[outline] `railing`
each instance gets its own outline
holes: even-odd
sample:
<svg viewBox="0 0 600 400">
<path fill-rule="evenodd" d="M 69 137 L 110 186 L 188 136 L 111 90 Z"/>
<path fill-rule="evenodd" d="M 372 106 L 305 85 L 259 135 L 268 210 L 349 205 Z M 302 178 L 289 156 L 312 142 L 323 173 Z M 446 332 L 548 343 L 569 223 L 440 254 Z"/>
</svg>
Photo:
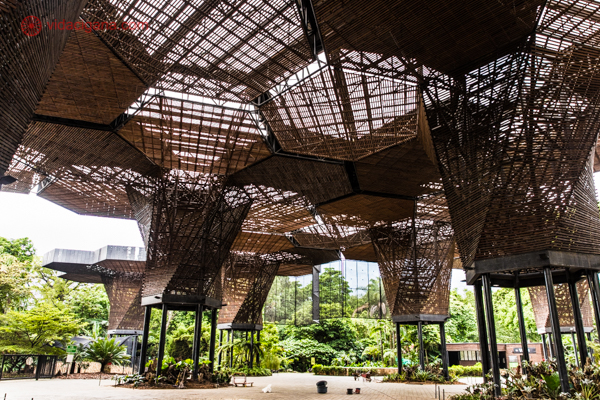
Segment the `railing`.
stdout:
<svg viewBox="0 0 600 400">
<path fill-rule="evenodd" d="M 0 368 L 0 380 L 5 379 L 28 379 L 53 378 L 57 360 L 57 356 L 45 355 L 2 355 L 2 360 Z"/>
</svg>

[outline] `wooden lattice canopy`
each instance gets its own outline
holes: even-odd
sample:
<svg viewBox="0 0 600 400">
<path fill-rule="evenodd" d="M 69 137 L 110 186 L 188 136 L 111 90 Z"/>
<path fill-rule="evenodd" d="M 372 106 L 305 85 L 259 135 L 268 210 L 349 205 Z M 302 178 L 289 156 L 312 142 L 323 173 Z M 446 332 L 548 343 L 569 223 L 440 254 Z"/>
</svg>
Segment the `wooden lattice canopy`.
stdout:
<svg viewBox="0 0 600 400">
<path fill-rule="evenodd" d="M 148 261 L 143 293 L 152 296 L 164 293 L 219 297 L 221 269 L 231 250 L 255 256 L 284 252 L 304 256 L 311 250 L 329 261 L 339 250 L 356 259 L 377 260 L 369 232 L 395 227 L 386 237 L 392 241 L 412 218 L 427 221 L 413 205 L 428 197 L 445 193 L 458 249 L 471 283 L 483 272 L 506 273 L 505 265 L 534 265 L 521 273 L 522 277 L 545 266 L 595 267 L 600 256 L 600 224 L 592 180 L 591 160 L 600 127 L 600 80 L 596 72 L 600 62 L 600 4 L 570 0 L 526 0 L 478 3 L 467 0 L 365 1 L 256 0 L 188 2 L 157 2 L 153 0 L 0 1 L 0 176 L 12 175 L 18 182 L 1 186 L 0 190 L 36 194 L 81 214 L 138 220 L 147 247 Z M 88 28 L 76 31 L 49 29 L 48 23 L 66 19 Z M 310 263 L 280 264 L 280 272 L 290 275 L 302 274 Z M 123 25 L 140 24 L 137 29 L 102 29 L 104 21 Z M 506 258 L 526 257 L 517 263 Z"/>
</svg>

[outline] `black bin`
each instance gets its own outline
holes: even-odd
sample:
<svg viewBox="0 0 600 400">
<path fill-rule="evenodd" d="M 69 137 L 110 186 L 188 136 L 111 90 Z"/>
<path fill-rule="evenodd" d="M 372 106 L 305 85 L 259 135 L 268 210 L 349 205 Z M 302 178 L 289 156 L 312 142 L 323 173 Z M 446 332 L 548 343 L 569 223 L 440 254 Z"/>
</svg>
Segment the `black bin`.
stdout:
<svg viewBox="0 0 600 400">
<path fill-rule="evenodd" d="M 317 387 L 317 393 L 327 393 L 327 382 L 325 381 L 320 381 L 316 383 Z"/>
</svg>

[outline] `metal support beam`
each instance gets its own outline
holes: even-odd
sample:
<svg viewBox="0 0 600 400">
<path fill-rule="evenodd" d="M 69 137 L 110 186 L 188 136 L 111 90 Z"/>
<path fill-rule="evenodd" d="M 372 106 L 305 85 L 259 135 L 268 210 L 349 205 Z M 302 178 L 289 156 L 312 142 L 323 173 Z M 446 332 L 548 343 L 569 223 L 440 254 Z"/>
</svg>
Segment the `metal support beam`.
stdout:
<svg viewBox="0 0 600 400">
<path fill-rule="evenodd" d="M 555 358 L 555 350 L 553 338 L 551 333 L 548 333 L 548 342 L 549 354 L 550 358 Z"/>
<path fill-rule="evenodd" d="M 576 332 L 571 334 L 576 357 L 577 365 L 585 365 L 588 353 L 587 348 L 587 344 L 585 335 L 580 303 L 576 282 L 570 280 L 568 284 L 573 312 L 574 323 Z M 577 344 L 575 341 L 575 334 L 577 335 Z"/>
<path fill-rule="evenodd" d="M 210 363 L 209 367 L 211 373 L 214 372 L 214 366 L 216 338 L 217 322 L 217 309 L 212 309 L 211 314 L 211 330 L 210 335 L 209 358 Z"/>
<path fill-rule="evenodd" d="M 598 277 L 597 272 L 591 270 L 587 270 L 587 276 L 588 284 L 592 297 L 592 303 L 595 317 L 596 327 L 596 332 L 600 333 L 600 294 L 598 282 Z"/>
<path fill-rule="evenodd" d="M 132 373 L 135 373 L 137 358 L 137 349 L 138 337 L 137 332 L 133 337 L 132 349 L 131 360 Z"/>
<path fill-rule="evenodd" d="M 229 369 L 233 367 L 233 346 L 231 346 L 230 349 L 229 365 Z M 235 339 L 234 335 L 234 331 L 232 328 L 231 333 L 231 343 L 233 344 Z"/>
<path fill-rule="evenodd" d="M 446 342 L 445 327 L 445 323 L 439 323 L 440 331 L 440 340 L 441 348 L 442 366 L 444 379 L 449 382 L 448 361 L 448 356 Z"/>
<path fill-rule="evenodd" d="M 544 360 L 546 360 L 548 359 L 548 355 L 546 338 L 546 334 L 541 334 L 542 340 L 542 348 Z"/>
<path fill-rule="evenodd" d="M 143 330 L 141 347 L 138 371 L 139 374 L 143 374 L 145 371 L 145 367 L 147 355 L 147 350 L 150 324 L 152 308 L 146 305 L 145 309 Z"/>
<path fill-rule="evenodd" d="M 571 338 L 575 356 L 576 366 L 579 367 L 580 367 L 580 356 L 578 353 L 578 348 L 577 343 L 575 337 L 575 333 L 573 332 L 571 332 Z"/>
<path fill-rule="evenodd" d="M 252 368 L 253 368 L 254 349 L 254 331 L 253 329 L 250 333 L 250 342 L 249 361 L 249 367 Z"/>
<path fill-rule="evenodd" d="M 482 368 L 484 381 L 487 381 L 487 375 L 491 367 L 490 364 L 490 358 L 487 333 L 486 328 L 484 306 L 481 280 L 474 283 L 474 291 L 476 306 L 477 321 L 479 337 Z"/>
<path fill-rule="evenodd" d="M 399 374 L 402 373 L 403 362 L 402 359 L 402 353 L 401 344 L 402 344 L 400 332 L 400 324 L 396 322 L 396 336 L 397 352 L 398 372 Z"/>
<path fill-rule="evenodd" d="M 168 312 L 168 308 L 167 304 L 163 303 L 162 305 L 161 326 L 160 332 L 158 353 L 156 369 L 156 377 L 161 376 L 162 362 L 164 357 L 164 353 L 166 340 L 167 316 Z"/>
<path fill-rule="evenodd" d="M 199 369 L 199 363 L 200 343 L 202 332 L 202 321 L 203 307 L 202 305 L 198 305 L 196 310 L 194 330 L 193 346 L 192 351 L 193 368 L 192 373 L 192 379 L 197 380 L 198 373 Z"/>
<path fill-rule="evenodd" d="M 260 367 L 260 353 L 258 352 L 257 351 L 256 358 L 257 367 Z M 260 349 L 260 335 L 261 331 L 259 330 L 256 335 L 257 335 L 257 343 Z"/>
<path fill-rule="evenodd" d="M 495 322 L 492 297 L 490 274 L 482 274 L 482 281 L 484 292 L 485 308 L 489 338 L 490 346 L 490 358 L 493 376 L 495 397 L 501 396 L 501 386 L 499 362 L 499 356 L 497 346 L 495 327 Z"/>
<path fill-rule="evenodd" d="M 419 321 L 417 325 L 418 332 L 419 352 L 419 365 L 421 370 L 425 370 L 425 363 L 424 344 L 422 330 L 422 322 Z"/>
<path fill-rule="evenodd" d="M 222 347 L 223 345 L 223 330 L 219 330 L 219 347 Z M 219 370 L 221 369 L 222 357 L 222 351 L 219 351 L 218 360 L 218 364 Z"/>
<path fill-rule="evenodd" d="M 520 337 L 522 348 L 522 353 L 521 360 L 529 362 L 530 360 L 528 348 L 527 333 L 524 318 L 522 300 L 520 288 L 516 287 L 515 290 L 515 297 L 517 310 L 519 329 L 520 333 Z"/>
<path fill-rule="evenodd" d="M 556 302 L 552 272 L 550 268 L 546 267 L 544 270 L 544 275 L 550 316 L 552 333 L 555 338 L 555 351 L 557 367 L 561 384 L 561 391 L 567 393 L 570 391 L 569 378 L 564 355 L 564 350 L 561 338 L 560 323 Z"/>
</svg>

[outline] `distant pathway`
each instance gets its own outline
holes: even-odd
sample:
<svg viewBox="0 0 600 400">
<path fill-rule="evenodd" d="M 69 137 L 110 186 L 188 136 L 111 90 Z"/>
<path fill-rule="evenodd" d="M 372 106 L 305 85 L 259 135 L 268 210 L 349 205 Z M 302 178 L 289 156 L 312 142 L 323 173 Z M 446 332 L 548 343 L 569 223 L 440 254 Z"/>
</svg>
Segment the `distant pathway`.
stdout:
<svg viewBox="0 0 600 400">
<path fill-rule="evenodd" d="M 56 379 L 35 381 L 31 380 L 9 381 L 0 381 L 0 400 L 3 400 L 6 392 L 6 400 L 53 400 L 57 399 L 76 400 L 101 399 L 128 400 L 144 399 L 151 400 L 200 400 L 204 399 L 237 400 L 263 399 L 273 400 L 296 399 L 336 399 L 349 399 L 345 389 L 361 387 L 360 400 L 394 400 L 434 399 L 434 385 L 380 383 L 356 381 L 351 377 L 317 376 L 310 374 L 282 373 L 269 377 L 255 377 L 247 379 L 254 382 L 254 387 L 230 387 L 214 389 L 156 390 L 147 390 L 116 388 L 112 386 L 113 381 L 103 381 L 99 387 L 96 380 L 62 380 Z M 453 393 L 459 393 L 465 389 L 466 385 L 442 385 L 447 397 Z M 328 394 L 317 394 L 316 381 L 324 380 L 328 382 Z M 265 394 L 260 390 L 268 384 L 272 384 L 272 393 Z"/>
</svg>

